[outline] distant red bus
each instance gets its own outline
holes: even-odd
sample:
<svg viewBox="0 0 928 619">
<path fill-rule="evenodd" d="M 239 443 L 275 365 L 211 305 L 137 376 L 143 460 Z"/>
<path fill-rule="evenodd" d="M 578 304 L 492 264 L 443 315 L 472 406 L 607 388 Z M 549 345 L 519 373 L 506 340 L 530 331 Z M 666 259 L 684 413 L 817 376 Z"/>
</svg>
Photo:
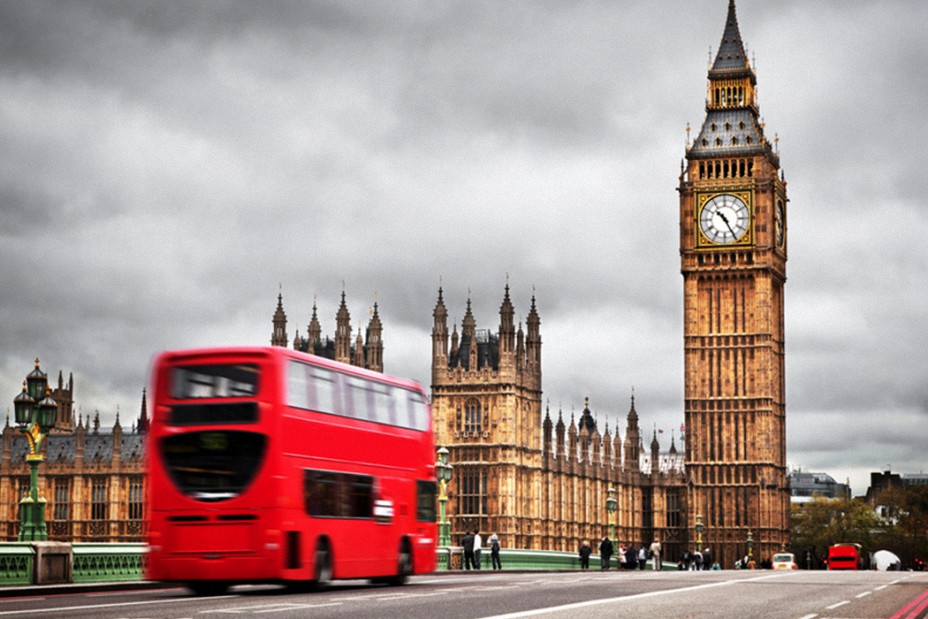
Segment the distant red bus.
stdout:
<svg viewBox="0 0 928 619">
<path fill-rule="evenodd" d="M 857 543 L 839 543 L 829 547 L 828 554 L 828 570 L 861 570 L 866 569 L 866 563 L 864 553 L 861 545 Z"/>
<path fill-rule="evenodd" d="M 146 577 L 152 580 L 184 583 L 199 594 L 218 594 L 234 583 L 269 582 L 323 586 L 333 578 L 370 578 L 401 585 L 410 574 L 431 572 L 435 569 L 436 525 L 435 510 L 436 484 L 431 412 L 426 395 L 419 384 L 279 347 L 253 347 L 164 352 L 155 359 L 151 376 L 152 416 L 147 450 L 149 542 Z"/>
</svg>

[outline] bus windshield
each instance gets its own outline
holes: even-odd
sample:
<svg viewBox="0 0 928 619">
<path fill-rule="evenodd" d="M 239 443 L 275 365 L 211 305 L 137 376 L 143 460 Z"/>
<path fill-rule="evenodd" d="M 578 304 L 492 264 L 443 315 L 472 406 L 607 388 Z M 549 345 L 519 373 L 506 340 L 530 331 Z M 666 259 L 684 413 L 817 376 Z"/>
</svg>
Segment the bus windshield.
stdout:
<svg viewBox="0 0 928 619">
<path fill-rule="evenodd" d="M 252 432 L 220 430 L 192 432 L 162 438 L 159 446 L 163 461 L 174 484 L 186 495 L 199 501 L 218 501 L 232 498 L 242 493 L 252 482 L 264 458 L 267 440 L 264 435 Z"/>
</svg>

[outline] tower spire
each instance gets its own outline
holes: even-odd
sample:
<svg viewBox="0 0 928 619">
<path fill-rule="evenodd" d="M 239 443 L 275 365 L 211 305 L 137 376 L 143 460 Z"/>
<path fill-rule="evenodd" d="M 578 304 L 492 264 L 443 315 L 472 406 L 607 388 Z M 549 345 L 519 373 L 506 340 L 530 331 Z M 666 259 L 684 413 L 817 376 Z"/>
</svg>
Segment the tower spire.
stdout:
<svg viewBox="0 0 928 619">
<path fill-rule="evenodd" d="M 719 49 L 710 72 L 721 71 L 728 72 L 732 70 L 749 69 L 748 63 L 738 25 L 734 0 L 730 0 L 727 14 L 725 27 Z"/>
<path fill-rule="evenodd" d="M 282 284 L 280 284 L 280 288 L 278 296 L 278 304 L 272 320 L 273 326 L 271 345 L 286 347 L 288 343 L 286 331 L 287 318 L 282 305 Z"/>
</svg>

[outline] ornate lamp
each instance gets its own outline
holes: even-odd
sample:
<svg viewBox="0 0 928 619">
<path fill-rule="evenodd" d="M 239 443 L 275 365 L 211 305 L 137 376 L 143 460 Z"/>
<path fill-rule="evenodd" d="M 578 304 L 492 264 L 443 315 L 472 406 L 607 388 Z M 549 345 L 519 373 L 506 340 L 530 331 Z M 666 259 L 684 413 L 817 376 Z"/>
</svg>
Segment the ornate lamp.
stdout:
<svg viewBox="0 0 928 619">
<path fill-rule="evenodd" d="M 446 520 L 447 487 L 452 478 L 453 470 L 453 466 L 448 463 L 449 453 L 446 447 L 441 447 L 438 451 L 438 459 L 436 463 L 436 475 L 439 481 L 439 500 L 440 510 L 439 533 L 439 546 L 450 546 L 450 523 Z"/>
<path fill-rule="evenodd" d="M 47 541 L 47 530 L 45 520 L 45 498 L 38 495 L 38 466 L 45 459 L 40 452 L 41 443 L 56 423 L 58 405 L 51 397 L 47 382 L 46 374 L 41 371 L 38 358 L 35 359 L 35 367 L 23 383 L 23 391 L 13 398 L 17 429 L 25 436 L 29 444 L 29 451 L 25 457 L 30 469 L 30 485 L 29 494 L 20 500 L 20 518 L 19 541 Z"/>
<path fill-rule="evenodd" d="M 610 531 L 610 539 L 615 545 L 615 515 L 617 508 L 617 500 L 615 494 L 615 489 L 613 486 L 609 486 L 607 490 L 606 508 L 608 516 Z"/>
<path fill-rule="evenodd" d="M 50 391 L 46 386 L 46 393 L 44 398 L 36 405 L 37 411 L 36 420 L 39 425 L 40 429 L 43 434 L 47 434 L 55 425 L 57 419 L 58 405 L 50 396 Z"/>
<path fill-rule="evenodd" d="M 23 391 L 15 397 L 13 401 L 14 405 L 15 423 L 21 431 L 25 430 L 32 421 L 32 411 L 36 401 L 27 391 L 27 382 L 23 381 Z"/>
<path fill-rule="evenodd" d="M 695 529 L 697 538 L 697 550 L 701 550 L 702 546 L 702 534 L 704 527 L 701 514 L 697 514 L 696 517 Z"/>
<path fill-rule="evenodd" d="M 753 551 L 754 541 L 752 536 L 752 532 L 748 529 L 747 534 L 746 544 L 748 551 L 749 566 L 753 561 Z"/>
</svg>

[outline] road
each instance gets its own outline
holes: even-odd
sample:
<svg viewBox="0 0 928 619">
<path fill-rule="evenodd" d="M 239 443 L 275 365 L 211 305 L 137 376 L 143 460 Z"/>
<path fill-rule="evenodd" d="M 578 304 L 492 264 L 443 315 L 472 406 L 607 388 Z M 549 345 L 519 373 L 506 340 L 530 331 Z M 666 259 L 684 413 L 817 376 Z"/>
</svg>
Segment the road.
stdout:
<svg viewBox="0 0 928 619">
<path fill-rule="evenodd" d="M 858 618 L 914 619 L 928 617 L 928 573 L 892 572 L 810 572 L 732 571 L 702 572 L 487 572 L 416 576 L 404 587 L 373 586 L 361 581 L 337 582 L 322 593 L 294 593 L 276 586 L 237 586 L 228 595 L 199 599 L 180 587 L 112 592 L 70 592 L 39 596 L 25 595 L 0 601 L 0 617 L 152 619 L 219 619 L 232 616 L 285 618 L 306 617 L 345 619 L 363 617 L 417 619 L 517 619 L 526 618 L 565 619 L 597 617 L 748 618 L 795 619 Z"/>
</svg>

